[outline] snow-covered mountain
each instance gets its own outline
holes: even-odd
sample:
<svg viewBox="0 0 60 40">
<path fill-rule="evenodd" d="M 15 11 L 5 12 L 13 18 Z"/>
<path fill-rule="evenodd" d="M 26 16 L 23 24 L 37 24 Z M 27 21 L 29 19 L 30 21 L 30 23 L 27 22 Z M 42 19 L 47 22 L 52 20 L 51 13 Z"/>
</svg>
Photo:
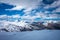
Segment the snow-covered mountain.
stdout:
<svg viewBox="0 0 60 40">
<path fill-rule="evenodd" d="M 39 22 L 28 23 L 23 21 L 18 22 L 14 22 L 4 21 L 0 21 L 0 32 L 15 32 L 28 31 L 36 30 L 49 29 L 60 29 L 60 21 L 59 23 L 55 23 L 51 22 L 51 23 Z"/>
<path fill-rule="evenodd" d="M 22 22 L 12 22 L 4 21 L 0 21 L 0 31 L 4 31 L 11 32 L 15 31 L 13 32 L 18 31 L 16 32 L 21 31 L 25 30 L 24 29 L 28 30 L 26 29 L 31 29 L 29 24 L 21 21 Z"/>
<path fill-rule="evenodd" d="M 0 32 L 6 31 L 7 32 L 16 32 L 25 31 L 29 31 L 36 30 L 43 29 L 43 25 L 41 24 L 36 23 L 38 24 L 37 26 L 35 22 L 31 23 L 23 22 L 25 21 L 15 22 L 4 21 L 0 21 Z"/>
</svg>

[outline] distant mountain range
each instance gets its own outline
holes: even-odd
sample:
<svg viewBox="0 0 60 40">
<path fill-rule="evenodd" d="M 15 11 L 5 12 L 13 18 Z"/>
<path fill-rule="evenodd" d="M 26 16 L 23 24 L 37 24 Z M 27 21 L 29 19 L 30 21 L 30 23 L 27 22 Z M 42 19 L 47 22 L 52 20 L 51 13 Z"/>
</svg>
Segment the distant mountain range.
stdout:
<svg viewBox="0 0 60 40">
<path fill-rule="evenodd" d="M 32 22 L 34 23 L 22 22 L 23 21 L 19 22 L 12 22 L 4 21 L 0 21 L 0 32 L 18 32 L 27 31 L 40 30 L 46 30 L 44 29 L 49 30 L 60 30 L 60 22 L 55 22 L 57 23 L 52 22 L 48 23 L 49 22 Z"/>
</svg>

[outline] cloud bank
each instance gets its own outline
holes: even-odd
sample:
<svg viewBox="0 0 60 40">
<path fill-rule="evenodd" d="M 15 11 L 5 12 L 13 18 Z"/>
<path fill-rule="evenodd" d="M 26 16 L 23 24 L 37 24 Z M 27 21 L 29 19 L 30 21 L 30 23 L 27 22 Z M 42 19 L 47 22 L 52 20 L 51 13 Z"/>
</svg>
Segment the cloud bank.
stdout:
<svg viewBox="0 0 60 40">
<path fill-rule="evenodd" d="M 33 22 L 33 21 L 38 21 L 38 18 L 39 20 L 57 20 L 57 19 L 60 20 L 60 0 L 27 0 L 25 1 L 25 0 L 9 0 L 8 2 L 7 0 L 0 0 L 1 3 L 5 3 L 9 5 L 13 5 L 14 7 L 10 8 L 9 10 L 8 8 L 4 9 L 6 11 L 12 12 L 13 15 L 10 16 L 5 14 L 4 15 L 0 15 L 1 17 L 0 17 L 0 20 L 11 20 L 14 21 L 14 20 L 24 20 L 24 21 L 32 21 Z M 23 13 L 20 12 L 17 12 L 17 11 L 22 11 Z M 20 14 L 23 14 L 22 16 Z M 10 14 L 10 13 L 7 13 Z M 14 13 L 13 12 L 14 11 Z M 14 13 L 16 13 L 14 14 Z M 20 13 L 18 14 L 18 13 Z M 9 18 L 7 19 L 7 18 Z M 22 10 L 23 9 L 23 10 Z M 24 14 L 23 13 L 24 13 Z M 37 20 L 36 19 L 37 19 Z"/>
</svg>

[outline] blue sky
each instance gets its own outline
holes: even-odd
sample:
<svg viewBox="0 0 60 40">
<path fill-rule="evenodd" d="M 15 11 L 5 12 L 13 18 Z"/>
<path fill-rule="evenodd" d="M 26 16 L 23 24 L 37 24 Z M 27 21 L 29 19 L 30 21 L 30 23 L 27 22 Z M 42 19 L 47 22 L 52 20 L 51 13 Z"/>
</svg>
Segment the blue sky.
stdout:
<svg viewBox="0 0 60 40">
<path fill-rule="evenodd" d="M 31 22 L 35 21 L 46 20 L 58 20 L 56 21 L 60 20 L 60 0 L 25 0 L 27 1 L 23 0 L 8 0 L 10 1 L 6 0 L 0 0 L 0 20 L 3 21 L 1 20 L 14 21 L 18 20 L 22 21 L 20 20 L 29 21 L 33 21 Z"/>
<path fill-rule="evenodd" d="M 0 15 L 6 14 L 7 15 L 12 15 L 17 14 L 23 15 L 24 14 L 23 10 L 25 9 L 17 10 L 9 11 L 4 9 L 10 9 L 16 6 L 12 5 L 6 4 L 5 3 L 1 3 L 0 6 Z M 22 14 L 20 14 L 20 13 L 21 13 Z"/>
</svg>

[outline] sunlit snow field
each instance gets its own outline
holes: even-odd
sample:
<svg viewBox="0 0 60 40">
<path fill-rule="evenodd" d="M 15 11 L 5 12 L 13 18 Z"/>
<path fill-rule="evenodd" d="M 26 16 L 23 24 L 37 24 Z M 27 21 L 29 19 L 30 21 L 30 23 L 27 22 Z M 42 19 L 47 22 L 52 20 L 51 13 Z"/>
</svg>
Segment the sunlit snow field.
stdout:
<svg viewBox="0 0 60 40">
<path fill-rule="evenodd" d="M 0 35 L 0 40 L 60 40 L 60 30 L 40 30 L 38 31 L 34 30 L 36 31 L 31 31 L 19 32 L 1 32 Z"/>
</svg>

